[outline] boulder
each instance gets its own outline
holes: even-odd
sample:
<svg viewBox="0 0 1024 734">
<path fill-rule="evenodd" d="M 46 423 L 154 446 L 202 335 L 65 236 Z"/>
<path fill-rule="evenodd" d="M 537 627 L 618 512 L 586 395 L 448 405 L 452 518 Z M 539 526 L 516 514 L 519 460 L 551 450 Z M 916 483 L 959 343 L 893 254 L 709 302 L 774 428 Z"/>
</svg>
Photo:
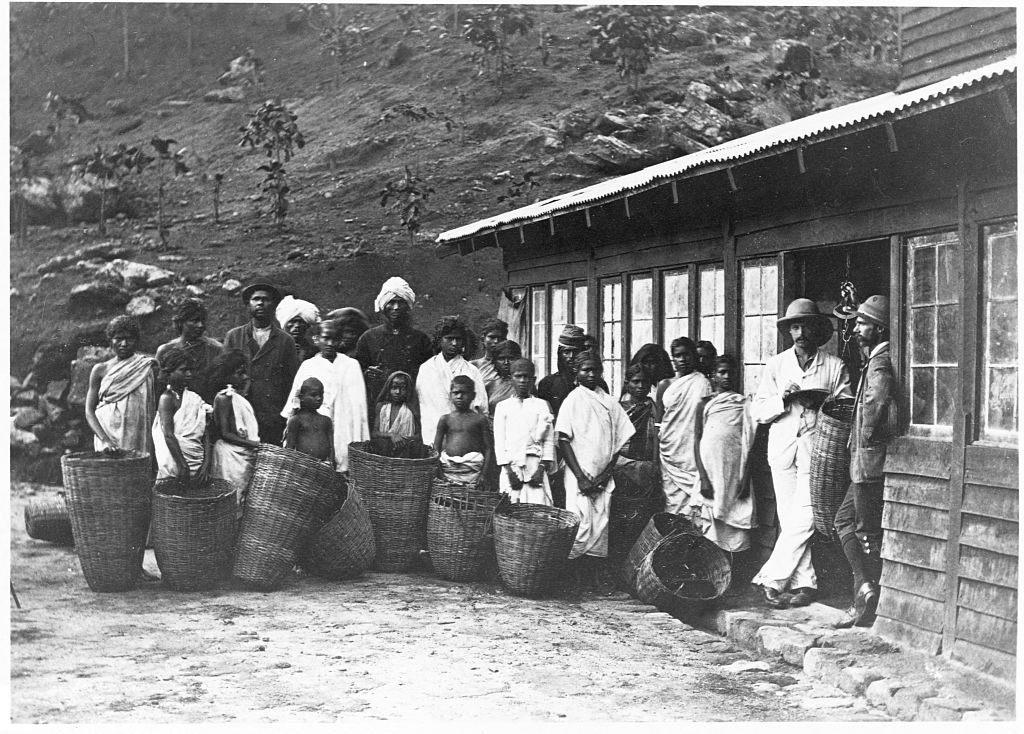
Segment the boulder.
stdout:
<svg viewBox="0 0 1024 734">
<path fill-rule="evenodd" d="M 39 444 L 38 438 L 32 432 L 20 429 L 16 427 L 12 418 L 10 426 L 10 444 L 12 449 L 18 449 L 32 455 L 38 454 Z"/>
<path fill-rule="evenodd" d="M 111 310 L 118 310 L 127 304 L 131 299 L 130 294 L 123 288 L 108 281 L 93 281 L 73 287 L 68 299 L 68 307 L 73 310 L 80 308 Z"/>
<path fill-rule="evenodd" d="M 69 405 L 84 405 L 87 394 L 92 367 L 101 362 L 108 360 L 113 357 L 113 352 L 108 347 L 84 346 L 79 349 L 72 365 L 71 376 L 71 383 L 66 400 Z"/>
<path fill-rule="evenodd" d="M 778 39 L 772 44 L 770 52 L 770 59 L 779 71 L 790 71 L 800 73 L 806 73 L 815 67 L 814 61 L 813 50 L 808 44 L 792 39 Z"/>
<path fill-rule="evenodd" d="M 690 82 L 686 90 L 687 97 L 695 98 L 700 100 L 706 102 L 720 96 L 711 86 L 702 82 L 694 80 Z"/>
<path fill-rule="evenodd" d="M 240 86 L 228 86 L 209 90 L 204 94 L 203 101 L 213 103 L 244 103 L 246 100 L 246 92 L 244 87 Z"/>
<path fill-rule="evenodd" d="M 120 190 L 114 181 L 105 182 L 91 174 L 74 174 L 67 177 L 62 183 L 60 194 L 62 203 L 67 220 L 73 222 L 99 222 L 102 201 L 103 216 L 108 219 L 124 208 Z M 105 192 L 105 196 L 101 197 L 101 189 Z"/>
<path fill-rule="evenodd" d="M 27 407 L 34 408 L 38 408 L 40 401 L 40 393 L 31 387 L 12 390 L 10 400 L 10 404 L 12 408 Z"/>
<path fill-rule="evenodd" d="M 755 120 L 764 128 L 772 127 L 792 120 L 793 118 L 789 109 L 780 100 L 770 98 L 752 107 L 749 113 L 749 119 Z"/>
<path fill-rule="evenodd" d="M 54 403 L 60 403 L 65 399 L 70 383 L 68 379 L 50 381 L 47 385 L 44 395 L 47 401 Z"/>
<path fill-rule="evenodd" d="M 238 280 L 234 279 L 229 279 L 222 284 L 222 289 L 230 294 L 234 294 L 240 291 L 242 287 L 242 284 Z"/>
<path fill-rule="evenodd" d="M 736 79 L 729 79 L 727 80 L 714 82 L 714 86 L 716 87 L 720 94 L 728 99 L 739 102 L 748 101 L 753 98 L 754 94 Z"/>
<path fill-rule="evenodd" d="M 558 132 L 565 137 L 577 139 L 582 138 L 586 133 L 590 131 L 592 124 L 592 115 L 579 110 L 570 110 L 560 113 L 556 118 L 556 124 Z"/>
<path fill-rule="evenodd" d="M 388 53 L 383 62 L 383 66 L 387 68 L 393 68 L 401 65 L 413 57 L 414 53 L 413 49 L 402 41 L 399 41 Z"/>
<path fill-rule="evenodd" d="M 617 174 L 622 174 L 634 172 L 646 166 L 649 161 L 647 153 L 612 136 L 595 135 L 589 141 L 584 155 L 572 154 L 578 161 L 604 173 Z"/>
<path fill-rule="evenodd" d="M 77 249 L 72 254 L 54 256 L 36 268 L 37 274 L 44 274 L 50 272 L 57 272 L 68 268 L 81 260 L 93 260 L 108 261 L 113 259 L 130 257 L 133 253 L 131 249 L 121 246 L 115 241 L 108 242 Z"/>
<path fill-rule="evenodd" d="M 125 99 L 121 98 L 106 100 L 106 107 L 115 115 L 121 115 L 126 114 L 130 111 L 130 107 Z"/>
<path fill-rule="evenodd" d="M 124 124 L 118 127 L 114 131 L 115 135 L 123 135 L 139 128 L 144 124 L 144 119 L 141 117 L 137 117 L 130 120 Z"/>
<path fill-rule="evenodd" d="M 197 297 L 202 297 L 206 292 L 200 287 L 197 285 L 191 284 L 186 286 L 186 291 L 190 296 Z"/>
<path fill-rule="evenodd" d="M 715 145 L 724 141 L 727 137 L 732 121 L 730 117 L 706 102 L 698 99 L 688 99 L 686 103 L 677 108 L 678 114 L 676 118 L 688 135 L 708 145 Z"/>
<path fill-rule="evenodd" d="M 47 225 L 62 224 L 66 222 L 66 217 L 61 201 L 59 188 L 53 179 L 46 177 L 37 176 L 15 183 L 11 195 L 12 213 L 15 202 L 20 202 L 24 209 L 27 224 L 34 225 L 42 224 Z"/>
<path fill-rule="evenodd" d="M 175 275 L 172 271 L 146 264 L 120 259 L 114 259 L 100 269 L 99 273 L 119 281 L 126 287 L 134 289 L 145 287 L 157 287 L 172 283 Z"/>
<path fill-rule="evenodd" d="M 595 131 L 603 135 L 609 135 L 621 131 L 629 129 L 631 126 L 627 120 L 622 116 L 606 113 L 599 118 L 594 128 Z"/>
<path fill-rule="evenodd" d="M 151 315 L 157 311 L 158 306 L 154 298 L 148 295 L 141 295 L 133 297 L 125 309 L 125 313 L 136 318 L 143 318 Z"/>
</svg>

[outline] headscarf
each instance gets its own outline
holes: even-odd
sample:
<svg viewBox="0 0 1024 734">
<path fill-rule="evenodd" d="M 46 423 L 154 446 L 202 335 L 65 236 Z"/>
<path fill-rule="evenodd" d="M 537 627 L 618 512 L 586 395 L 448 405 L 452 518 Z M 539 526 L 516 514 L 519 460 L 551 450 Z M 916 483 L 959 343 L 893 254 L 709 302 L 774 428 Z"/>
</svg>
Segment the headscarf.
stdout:
<svg viewBox="0 0 1024 734">
<path fill-rule="evenodd" d="M 408 392 L 406 401 L 406 405 L 415 416 L 419 419 L 419 406 L 416 388 L 415 381 L 410 374 L 403 371 L 393 371 L 387 378 L 381 390 L 378 394 L 375 406 L 390 402 L 389 393 L 392 383 L 396 377 L 402 376 L 406 378 L 408 386 Z"/>
<path fill-rule="evenodd" d="M 312 303 L 304 300 L 296 299 L 289 295 L 283 298 L 277 306 L 275 313 L 278 322 L 282 328 L 291 320 L 297 316 L 301 318 L 308 324 L 316 324 L 320 319 L 320 313 L 318 307 Z"/>
<path fill-rule="evenodd" d="M 407 282 L 402 277 L 394 276 L 386 280 L 382 286 L 381 290 L 374 302 L 375 312 L 382 312 L 386 304 L 396 297 L 403 299 L 411 306 L 415 303 L 415 294 Z"/>
<path fill-rule="evenodd" d="M 558 346 L 578 349 L 582 349 L 585 334 L 582 328 L 575 325 L 569 324 L 564 327 L 558 339 Z"/>
</svg>

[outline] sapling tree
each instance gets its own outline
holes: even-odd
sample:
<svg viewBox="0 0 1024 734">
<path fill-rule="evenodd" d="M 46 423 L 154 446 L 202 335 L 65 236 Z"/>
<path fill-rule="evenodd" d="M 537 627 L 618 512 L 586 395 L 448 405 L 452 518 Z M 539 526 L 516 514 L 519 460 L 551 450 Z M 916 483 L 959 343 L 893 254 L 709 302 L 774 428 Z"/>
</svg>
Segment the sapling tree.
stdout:
<svg viewBox="0 0 1024 734">
<path fill-rule="evenodd" d="M 350 57 L 364 45 L 367 33 L 372 29 L 365 24 L 365 14 L 359 11 L 353 13 L 347 11 L 345 6 L 333 4 L 314 4 L 307 15 L 310 25 L 317 31 L 321 54 L 330 57 L 334 62 L 334 88 L 340 88 L 340 70 Z"/>
<path fill-rule="evenodd" d="M 98 225 L 99 235 L 106 235 L 106 200 L 110 183 L 116 181 L 119 187 L 122 180 L 129 174 L 143 171 L 154 159 L 146 154 L 137 146 L 127 146 L 123 143 L 113 150 L 107 150 L 98 144 L 93 153 L 71 160 L 72 169 L 97 177 L 100 183 L 100 207 Z"/>
<path fill-rule="evenodd" d="M 656 6 L 596 6 L 588 11 L 591 27 L 588 33 L 600 50 L 615 55 L 619 75 L 627 80 L 627 90 L 634 95 L 638 94 L 640 77 L 646 73 L 662 42 L 673 29 L 672 19 L 664 14 L 666 9 Z"/>
<path fill-rule="evenodd" d="M 238 145 L 261 149 L 268 158 L 267 163 L 257 168 L 266 174 L 259 185 L 262 199 L 269 200 L 268 210 L 278 225 L 282 225 L 287 214 L 289 187 L 284 163 L 290 161 L 296 148 L 301 149 L 305 144 L 305 139 L 297 124 L 297 115 L 282 104 L 268 100 L 253 113 L 248 113 L 250 120 L 248 124 L 240 129 L 242 136 Z"/>
<path fill-rule="evenodd" d="M 189 169 L 185 162 L 184 154 L 188 150 L 184 147 L 176 151 L 171 151 L 170 146 L 178 141 L 171 139 L 165 139 L 155 136 L 149 142 L 157 153 L 156 160 L 158 183 L 158 233 L 162 243 L 166 244 L 166 231 L 164 223 L 164 199 L 166 178 L 165 173 L 168 166 L 174 176 L 188 172 Z"/>
<path fill-rule="evenodd" d="M 387 182 L 380 193 L 380 204 L 389 212 L 398 212 L 402 226 L 408 231 L 410 244 L 415 244 L 415 236 L 421 226 L 422 217 L 426 211 L 426 203 L 434 190 L 418 172 L 413 173 L 409 166 L 404 166 L 404 177 Z"/>
<path fill-rule="evenodd" d="M 510 49 L 510 42 L 516 35 L 525 36 L 535 24 L 533 13 L 521 6 L 509 5 L 498 5 L 484 8 L 467 16 L 463 22 L 462 33 L 464 38 L 479 49 L 474 56 L 480 68 L 480 74 L 489 73 L 495 74 L 499 89 L 503 86 L 507 76 L 514 68 L 514 58 Z"/>
</svg>

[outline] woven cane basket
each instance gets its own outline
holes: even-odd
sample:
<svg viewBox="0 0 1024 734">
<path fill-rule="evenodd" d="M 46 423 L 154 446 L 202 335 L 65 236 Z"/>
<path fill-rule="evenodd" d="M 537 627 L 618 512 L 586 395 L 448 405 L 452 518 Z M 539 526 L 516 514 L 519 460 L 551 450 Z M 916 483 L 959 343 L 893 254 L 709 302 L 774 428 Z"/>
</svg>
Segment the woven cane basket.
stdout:
<svg viewBox="0 0 1024 734">
<path fill-rule="evenodd" d="M 579 516 L 569 511 L 544 505 L 524 503 L 515 504 L 503 503 L 494 512 L 494 543 L 501 580 L 512 593 L 522 596 L 535 597 L 549 592 L 563 572 L 574 543 L 579 525 Z"/>
<path fill-rule="evenodd" d="M 678 533 L 685 533 L 695 535 L 703 534 L 684 516 L 666 512 L 660 512 L 653 514 L 627 555 L 621 570 L 621 578 L 624 590 L 634 596 L 637 596 L 636 580 L 638 571 L 646 555 L 665 538 Z"/>
<path fill-rule="evenodd" d="M 437 454 L 430 449 L 428 458 L 410 459 L 383 456 L 369 452 L 369 442 L 357 442 L 349 445 L 349 479 L 353 487 L 357 488 L 368 510 L 373 528 L 376 547 L 375 569 L 385 572 L 400 572 L 409 570 L 422 550 L 426 548 L 426 519 L 431 488 L 438 464 Z"/>
<path fill-rule="evenodd" d="M 852 400 L 827 401 L 822 407 L 817 417 L 817 427 L 811 444 L 809 477 L 812 509 L 815 526 L 818 531 L 839 542 L 833 526 L 836 513 L 844 498 L 850 482 L 850 456 L 848 445 L 854 408 Z"/>
<path fill-rule="evenodd" d="M 731 571 L 728 558 L 713 542 L 702 536 L 688 533 L 679 533 L 667 537 L 645 556 L 637 574 L 637 592 L 640 600 L 668 613 L 680 613 L 686 611 L 696 611 L 706 603 L 719 597 L 728 589 L 731 579 Z"/>
<path fill-rule="evenodd" d="M 454 581 L 478 580 L 482 577 L 489 557 L 493 553 L 494 543 L 492 528 L 492 517 L 501 495 L 495 492 L 480 490 L 439 480 L 434 480 L 429 503 L 427 522 L 427 545 L 433 567 L 443 578 Z"/>
<path fill-rule="evenodd" d="M 376 549 L 373 529 L 369 514 L 357 490 L 353 487 L 349 487 L 346 498 L 341 506 L 317 532 L 311 541 L 302 565 L 308 572 L 324 578 L 336 580 L 355 578 L 373 565 Z"/>
<path fill-rule="evenodd" d="M 303 453 L 268 444 L 260 444 L 245 504 L 235 552 L 232 576 L 243 585 L 260 590 L 276 589 L 303 554 L 312 534 L 318 530 L 335 505 L 342 484 L 339 476 L 331 467 Z"/>
<path fill-rule="evenodd" d="M 44 497 L 37 497 L 30 500 L 25 507 L 24 516 L 27 535 L 31 538 L 61 545 L 73 545 L 74 541 L 69 511 L 65 493 L 61 492 Z"/>
<path fill-rule="evenodd" d="M 236 493 L 231 483 L 221 479 L 210 479 L 206 484 L 190 486 L 183 494 L 176 479 L 156 481 L 153 496 L 152 541 L 163 584 L 179 592 L 214 589 L 229 578 L 237 528 L 236 513 Z"/>
<path fill-rule="evenodd" d="M 86 581 L 92 590 L 98 592 L 128 591 L 134 587 L 140 574 L 150 519 L 152 478 L 149 454 L 131 451 L 109 454 L 102 452 L 85 452 L 68 454 L 61 457 L 61 468 L 76 549 Z"/>
<path fill-rule="evenodd" d="M 618 472 L 615 476 L 615 490 L 611 498 L 609 525 L 609 555 L 620 559 L 626 556 L 654 514 L 664 507 L 664 498 L 659 485 L 643 486 L 632 481 Z"/>
</svg>

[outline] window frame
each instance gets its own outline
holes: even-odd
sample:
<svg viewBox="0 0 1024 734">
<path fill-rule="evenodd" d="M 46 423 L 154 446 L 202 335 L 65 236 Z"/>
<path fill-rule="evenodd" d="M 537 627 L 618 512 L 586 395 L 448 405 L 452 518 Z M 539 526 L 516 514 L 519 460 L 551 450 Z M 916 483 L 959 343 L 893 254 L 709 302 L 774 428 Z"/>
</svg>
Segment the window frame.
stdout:
<svg viewBox="0 0 1024 734">
<path fill-rule="evenodd" d="M 746 321 L 748 316 L 764 318 L 772 315 L 777 323 L 781 310 L 781 302 L 784 283 L 784 267 L 779 255 L 770 255 L 747 258 L 739 261 L 737 270 L 738 274 L 738 359 L 740 370 L 740 384 L 744 386 L 744 394 L 753 395 L 756 391 L 761 378 L 754 380 L 749 379 L 748 366 L 758 366 L 763 370 L 770 358 L 780 353 L 781 337 L 777 328 L 773 325 L 775 347 L 772 354 L 764 355 L 764 362 L 747 362 L 746 343 Z M 759 311 L 748 313 L 746 309 L 745 296 L 745 274 L 749 265 L 757 264 L 759 273 L 759 283 L 762 279 L 761 271 L 767 266 L 774 267 L 776 283 L 774 301 L 774 311 Z"/>
<path fill-rule="evenodd" d="M 1017 370 L 1017 384 L 1015 408 L 1016 429 L 1012 431 L 997 429 L 990 432 L 987 428 L 988 410 L 989 370 L 992 366 L 989 361 L 989 331 L 990 305 L 993 301 L 990 295 L 991 282 L 990 273 L 991 264 L 987 234 L 990 229 L 1010 225 L 1019 231 L 1019 224 L 1015 215 L 978 223 L 979 263 L 979 281 L 977 290 L 979 301 L 977 332 L 980 336 L 978 341 L 976 413 L 979 417 L 973 436 L 967 436 L 969 443 L 1003 447 L 1012 446 L 1016 449 L 1020 436 L 1020 401 L 1019 342 L 1017 352 L 1018 358 L 1012 366 Z M 1018 281 L 1014 299 L 1019 319 L 1019 265 L 1018 261 Z M 1006 302 L 1010 299 L 1002 298 L 996 302 Z M 1010 367 L 1000 364 L 995 367 Z M 1019 333 L 1019 320 L 1016 325 Z M 1019 258 L 1019 241 L 1017 253 Z"/>
</svg>

